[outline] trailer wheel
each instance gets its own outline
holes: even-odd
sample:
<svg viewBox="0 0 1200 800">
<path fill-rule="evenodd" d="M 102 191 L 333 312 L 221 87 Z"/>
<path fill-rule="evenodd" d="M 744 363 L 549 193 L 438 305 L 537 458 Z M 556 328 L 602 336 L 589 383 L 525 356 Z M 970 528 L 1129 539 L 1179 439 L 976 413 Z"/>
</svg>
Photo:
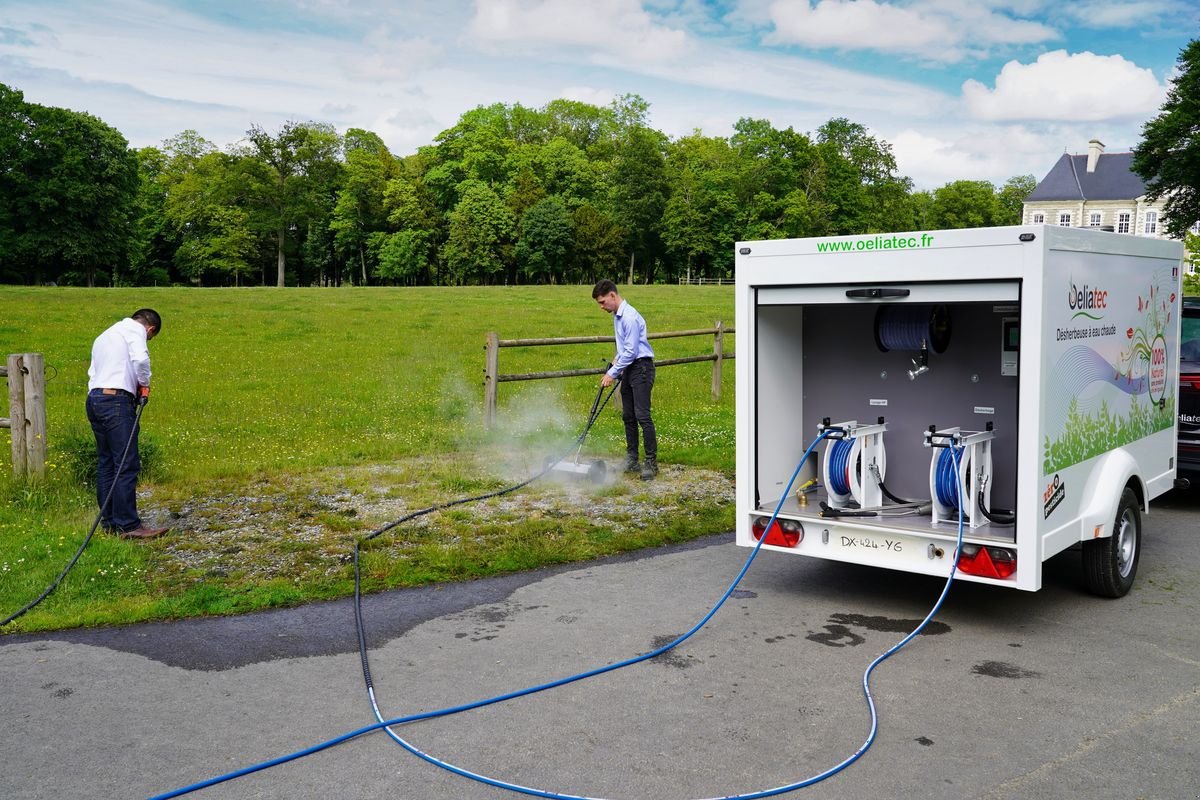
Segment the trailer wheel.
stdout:
<svg viewBox="0 0 1200 800">
<path fill-rule="evenodd" d="M 1082 553 L 1085 583 L 1089 591 L 1096 595 L 1115 598 L 1124 596 L 1132 587 L 1140 555 L 1141 522 L 1140 511 L 1136 494 L 1126 486 L 1119 501 L 1112 536 L 1083 542 Z"/>
</svg>

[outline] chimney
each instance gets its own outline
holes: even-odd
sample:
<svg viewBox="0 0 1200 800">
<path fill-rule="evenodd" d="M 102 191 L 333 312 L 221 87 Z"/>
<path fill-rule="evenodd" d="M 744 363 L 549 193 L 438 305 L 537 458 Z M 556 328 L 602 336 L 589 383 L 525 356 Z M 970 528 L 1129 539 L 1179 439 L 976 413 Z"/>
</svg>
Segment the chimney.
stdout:
<svg viewBox="0 0 1200 800">
<path fill-rule="evenodd" d="M 1089 141 L 1088 148 L 1087 173 L 1094 173 L 1100 156 L 1104 151 L 1104 145 L 1099 139 L 1093 139 Z"/>
</svg>

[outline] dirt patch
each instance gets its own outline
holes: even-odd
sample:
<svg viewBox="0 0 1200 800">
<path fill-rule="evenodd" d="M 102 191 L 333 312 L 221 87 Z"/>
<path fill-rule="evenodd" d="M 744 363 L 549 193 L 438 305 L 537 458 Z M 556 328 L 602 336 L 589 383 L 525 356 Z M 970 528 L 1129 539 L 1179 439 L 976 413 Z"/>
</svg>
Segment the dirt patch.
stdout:
<svg viewBox="0 0 1200 800">
<path fill-rule="evenodd" d="M 153 489 L 142 493 L 140 505 L 149 523 L 172 525 L 173 533 L 156 543 L 163 579 L 258 581 L 283 578 L 301 584 L 347 576 L 355 541 L 398 519 L 430 507 L 502 490 L 538 472 L 535 468 L 520 474 L 520 466 L 462 456 L 416 458 L 384 465 L 332 469 L 255 481 L 181 499 L 157 500 Z M 509 535 L 527 528 L 547 537 L 584 519 L 589 528 L 620 538 L 693 515 L 698 511 L 733 504 L 733 480 L 718 471 L 663 464 L 655 481 L 641 481 L 637 475 L 620 475 L 620 462 L 609 461 L 606 482 L 596 484 L 585 477 L 545 477 L 512 492 L 419 516 L 377 537 L 380 545 L 399 558 L 432 542 L 449 547 L 463 539 Z"/>
</svg>

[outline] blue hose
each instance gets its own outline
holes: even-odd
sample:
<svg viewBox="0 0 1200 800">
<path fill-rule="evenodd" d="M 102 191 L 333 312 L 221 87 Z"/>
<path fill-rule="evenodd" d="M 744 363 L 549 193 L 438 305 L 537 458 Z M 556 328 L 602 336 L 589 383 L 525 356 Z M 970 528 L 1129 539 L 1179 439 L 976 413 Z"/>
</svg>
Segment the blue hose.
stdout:
<svg viewBox="0 0 1200 800">
<path fill-rule="evenodd" d="M 679 645 L 703 627 L 729 598 L 748 570 L 766 538 L 762 536 L 754 547 L 734 579 L 714 606 L 687 632 L 668 644 L 648 653 L 539 685 L 457 706 L 385 720 L 378 707 L 373 688 L 368 683 L 368 694 L 377 722 L 296 752 L 165 793 L 153 796 L 149 800 L 166 800 L 263 770 L 316 753 L 367 733 L 382 729 L 404 749 L 430 763 L 454 773 L 488 785 L 530 795 L 558 800 L 598 800 L 584 795 L 570 795 L 531 788 L 475 773 L 425 753 L 401 738 L 391 728 L 402 724 L 446 716 L 532 694 L 612 671 L 656 657 Z M 876 667 L 919 635 L 942 606 L 953 582 L 957 566 L 957 554 L 946 582 L 934 606 L 914 630 L 870 663 L 863 674 L 862 685 L 871 718 L 870 732 L 864 742 L 852 755 L 830 768 L 813 776 L 790 784 L 743 794 L 728 795 L 711 800 L 753 800 L 790 792 L 822 781 L 838 773 L 860 758 L 874 742 L 878 728 L 878 718 L 869 684 L 870 675 Z M 768 530 L 775 521 L 801 469 L 816 446 L 828 433 L 823 431 L 804 454 L 788 482 L 767 525 Z M 957 553 L 961 551 L 963 520 L 960 508 Z"/>
<path fill-rule="evenodd" d="M 959 464 L 964 448 L 960 446 L 949 445 L 939 455 L 937 464 L 935 468 L 935 491 L 938 501 L 947 508 L 962 508 L 959 484 Z"/>
<path fill-rule="evenodd" d="M 849 481 L 849 458 L 854 445 L 854 438 L 833 439 L 829 446 L 832 450 L 830 454 L 828 473 L 826 479 L 830 490 L 837 495 L 844 496 L 851 494 L 851 487 Z"/>
</svg>

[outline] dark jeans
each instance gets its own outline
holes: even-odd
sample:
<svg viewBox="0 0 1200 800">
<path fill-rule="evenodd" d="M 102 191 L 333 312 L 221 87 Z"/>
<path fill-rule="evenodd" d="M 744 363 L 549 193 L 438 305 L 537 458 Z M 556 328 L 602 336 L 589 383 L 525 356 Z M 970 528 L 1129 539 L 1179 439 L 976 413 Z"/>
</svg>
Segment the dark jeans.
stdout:
<svg viewBox="0 0 1200 800">
<path fill-rule="evenodd" d="M 138 448 L 138 437 L 135 425 L 137 405 L 133 396 L 127 393 L 108 395 L 93 389 L 88 395 L 86 405 L 87 416 L 95 435 L 98 459 L 96 492 L 102 523 L 105 528 L 123 531 L 134 530 L 142 526 L 136 507 L 136 487 L 141 465 Z M 128 451 L 123 466 L 121 457 Z"/>
<path fill-rule="evenodd" d="M 640 425 L 645 457 L 652 459 L 657 459 L 657 443 L 656 430 L 651 415 L 651 395 L 655 379 L 655 368 L 653 360 L 649 358 L 636 360 L 623 371 L 621 393 L 626 440 L 627 454 L 637 459 L 639 445 L 638 430 Z"/>
</svg>

